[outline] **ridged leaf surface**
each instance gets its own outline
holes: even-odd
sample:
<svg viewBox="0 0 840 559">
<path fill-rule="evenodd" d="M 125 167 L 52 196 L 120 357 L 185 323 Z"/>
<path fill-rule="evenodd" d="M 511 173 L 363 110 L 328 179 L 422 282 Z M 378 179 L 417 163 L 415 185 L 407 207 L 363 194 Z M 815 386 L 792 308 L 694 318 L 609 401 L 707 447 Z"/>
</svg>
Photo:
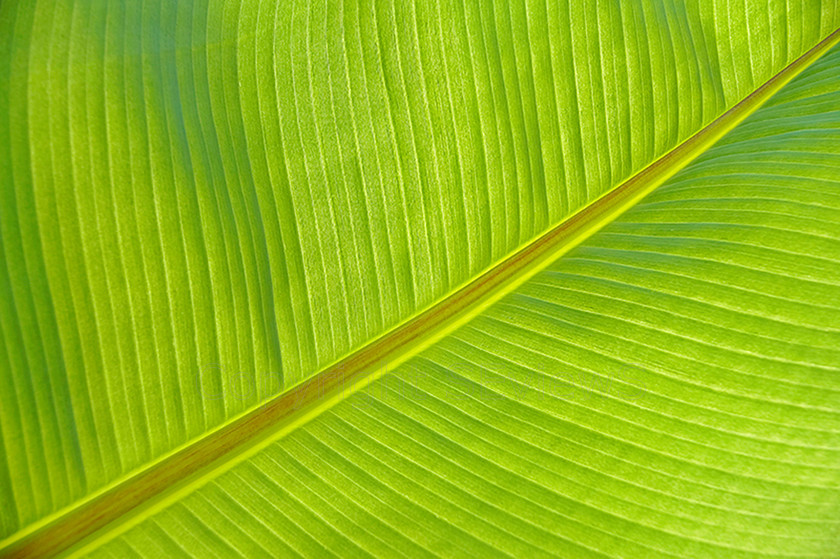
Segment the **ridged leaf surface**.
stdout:
<svg viewBox="0 0 840 559">
<path fill-rule="evenodd" d="M 134 471 L 149 471 L 173 450 L 205 440 L 238 416 L 367 346 L 529 245 L 640 170 L 668 166 L 670 153 L 840 27 L 840 7 L 833 2 L 599 2 L 485 1 L 93 2 L 8 0 L 0 4 L 0 315 L 0 535 L 11 548 Z M 655 191 L 579 245 L 427 348 L 409 338 L 401 350 L 408 358 L 350 397 L 329 405 L 250 457 L 231 450 L 221 469 L 187 485 L 155 488 L 156 505 L 116 519 L 74 549 L 104 555 L 575 556 L 830 556 L 840 548 L 840 52 L 835 48 L 811 64 L 740 124 Z"/>
</svg>

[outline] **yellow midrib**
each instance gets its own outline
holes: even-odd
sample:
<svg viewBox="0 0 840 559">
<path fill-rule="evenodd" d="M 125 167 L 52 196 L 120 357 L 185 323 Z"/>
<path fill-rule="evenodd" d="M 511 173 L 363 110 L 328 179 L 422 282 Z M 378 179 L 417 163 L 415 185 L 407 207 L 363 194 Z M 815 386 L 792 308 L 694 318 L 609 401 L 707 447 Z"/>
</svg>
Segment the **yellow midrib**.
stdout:
<svg viewBox="0 0 840 559">
<path fill-rule="evenodd" d="M 636 174 L 461 288 L 357 351 L 269 401 L 234 418 L 198 439 L 175 450 L 67 508 L 54 514 L 0 542 L 2 556 L 25 556 L 51 554 L 69 550 L 81 554 L 116 536 L 242 461 L 368 384 L 473 318 L 485 308 L 497 301 L 630 208 L 730 131 L 805 68 L 840 40 L 838 29 L 711 123 Z"/>
</svg>

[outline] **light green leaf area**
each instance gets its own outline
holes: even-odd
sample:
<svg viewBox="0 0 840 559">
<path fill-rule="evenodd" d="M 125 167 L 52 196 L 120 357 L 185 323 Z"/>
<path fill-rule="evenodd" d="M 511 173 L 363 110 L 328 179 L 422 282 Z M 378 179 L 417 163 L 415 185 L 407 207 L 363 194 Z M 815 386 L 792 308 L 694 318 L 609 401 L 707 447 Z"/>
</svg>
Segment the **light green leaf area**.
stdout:
<svg viewBox="0 0 840 559">
<path fill-rule="evenodd" d="M 354 556 L 419 556 L 830 557 L 840 548 L 840 126 L 840 48 L 835 48 L 712 148 L 641 203 L 462 328 L 298 430 L 97 550 L 105 557 L 218 550 L 255 556 L 265 553 Z"/>
<path fill-rule="evenodd" d="M 0 0 L 0 540 L 17 534 L 190 441 L 200 441 L 233 417 L 324 369 L 442 299 L 679 145 L 840 27 L 837 2 L 692 1 L 567 2 L 463 0 L 416 2 L 343 0 L 127 2 Z M 165 497 L 161 506 L 98 533 L 76 550 L 111 556 L 691 556 L 832 556 L 840 545 L 840 52 L 834 47 L 715 145 L 639 204 L 456 331 L 278 441 L 193 490 Z"/>
</svg>

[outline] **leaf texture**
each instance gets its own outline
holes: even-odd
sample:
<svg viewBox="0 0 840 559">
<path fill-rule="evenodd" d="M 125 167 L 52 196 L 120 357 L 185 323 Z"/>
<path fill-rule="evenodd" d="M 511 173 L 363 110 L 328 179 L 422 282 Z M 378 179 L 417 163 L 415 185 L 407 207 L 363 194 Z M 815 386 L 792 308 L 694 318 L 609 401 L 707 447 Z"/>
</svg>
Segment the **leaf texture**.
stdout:
<svg viewBox="0 0 840 559">
<path fill-rule="evenodd" d="M 96 555 L 115 556 L 202 553 L 367 556 L 552 556 L 829 557 L 840 543 L 840 328 L 840 199 L 837 189 L 840 166 L 840 48 L 835 48 L 710 150 L 632 210 L 461 329 L 287 437 L 100 548 Z"/>
<path fill-rule="evenodd" d="M 0 196 L 0 501 L 0 539 L 20 532 L 299 382 L 414 316 L 673 148 L 839 27 L 836 2 L 567 2 L 456 0 L 411 3 L 338 0 L 146 3 L 5 0 L 0 5 Z M 101 554 L 443 554 L 825 554 L 837 545 L 838 282 L 837 269 L 837 55 L 834 51 L 644 203 L 474 321 L 312 423 L 125 533 L 93 541 Z"/>
</svg>

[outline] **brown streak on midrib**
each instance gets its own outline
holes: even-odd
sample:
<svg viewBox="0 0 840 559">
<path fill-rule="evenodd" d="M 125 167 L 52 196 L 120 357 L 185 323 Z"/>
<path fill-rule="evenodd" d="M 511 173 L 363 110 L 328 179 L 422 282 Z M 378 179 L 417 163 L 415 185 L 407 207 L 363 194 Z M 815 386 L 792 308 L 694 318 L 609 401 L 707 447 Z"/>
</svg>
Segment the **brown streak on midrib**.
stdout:
<svg viewBox="0 0 840 559">
<path fill-rule="evenodd" d="M 433 337 L 434 333 L 482 304 L 510 280 L 516 280 L 525 270 L 549 257 L 566 242 L 572 246 L 583 239 L 575 237 L 619 205 L 630 200 L 651 183 L 670 176 L 695 156 L 693 149 L 726 128 L 735 119 L 743 118 L 757 108 L 772 89 L 788 81 L 840 38 L 840 30 L 837 30 L 711 123 L 614 189 L 593 202 L 451 295 L 351 355 L 328 367 L 313 377 L 247 414 L 219 428 L 92 499 L 76 506 L 52 522 L 13 542 L 0 552 L 2 556 L 19 557 L 51 555 L 65 551 L 119 520 L 135 516 L 172 491 L 225 464 L 224 458 L 237 455 L 265 440 L 293 419 L 316 407 L 321 402 L 358 383 L 384 366 L 412 353 L 412 348 Z"/>
</svg>

